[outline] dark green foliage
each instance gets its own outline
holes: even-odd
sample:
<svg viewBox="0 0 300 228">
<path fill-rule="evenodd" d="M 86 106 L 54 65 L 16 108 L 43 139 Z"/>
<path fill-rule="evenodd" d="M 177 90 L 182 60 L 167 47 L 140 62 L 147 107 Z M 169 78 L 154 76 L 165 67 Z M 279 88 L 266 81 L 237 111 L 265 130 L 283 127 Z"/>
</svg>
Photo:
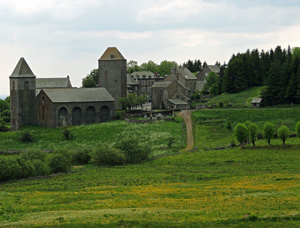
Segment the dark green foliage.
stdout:
<svg viewBox="0 0 300 228">
<path fill-rule="evenodd" d="M 300 121 L 298 121 L 296 125 L 296 133 L 298 138 L 300 138 Z"/>
<path fill-rule="evenodd" d="M 33 136 L 29 131 L 25 131 L 21 133 L 19 137 L 19 139 L 20 141 L 26 143 L 35 141 L 34 140 Z"/>
<path fill-rule="evenodd" d="M 124 139 L 115 146 L 122 151 L 125 155 L 127 164 L 128 163 L 137 163 L 143 161 L 148 160 L 149 156 L 151 152 L 151 148 L 146 144 L 142 144 L 137 142 L 137 141 L 132 138 L 126 138 L 128 139 Z"/>
<path fill-rule="evenodd" d="M 35 160 L 37 159 L 42 161 L 46 161 L 47 156 L 47 152 L 42 151 L 38 150 L 29 150 L 24 152 L 23 151 L 20 155 L 20 158 L 26 160 Z"/>
<path fill-rule="evenodd" d="M 120 106 L 122 106 L 122 109 L 126 109 L 130 110 L 134 107 L 141 105 L 141 106 L 147 102 L 147 96 L 144 94 L 138 96 L 136 93 L 131 93 L 126 97 L 122 97 L 119 101 Z"/>
<path fill-rule="evenodd" d="M 121 150 L 115 148 L 108 145 L 100 145 L 92 154 L 91 159 L 91 163 L 92 163 L 98 166 L 108 166 L 121 165 L 125 164 L 125 156 Z"/>
<path fill-rule="evenodd" d="M 68 160 L 61 154 L 54 154 L 50 156 L 48 163 L 49 167 L 50 167 L 51 173 L 58 173 L 69 172 L 71 167 L 71 166 Z"/>
<path fill-rule="evenodd" d="M 195 60 L 193 61 L 189 59 L 188 61 L 183 63 L 182 65 L 185 67 L 186 67 L 192 72 L 197 72 L 201 71 L 202 67 L 202 64 L 200 60 Z"/>
<path fill-rule="evenodd" d="M 249 139 L 252 142 L 253 146 L 254 148 L 255 146 L 255 141 L 256 141 L 258 137 L 257 136 L 258 130 L 258 126 L 256 124 L 252 123 L 249 120 L 250 124 L 246 127 L 248 127 Z"/>
<path fill-rule="evenodd" d="M 171 148 L 175 140 L 175 138 L 171 136 L 168 138 L 168 148 Z"/>
<path fill-rule="evenodd" d="M 246 142 L 248 138 L 248 130 L 246 126 L 243 124 L 239 123 L 235 126 L 234 130 L 234 134 L 238 142 L 240 143 L 241 147 L 242 149 L 243 147 L 244 142 Z"/>
<path fill-rule="evenodd" d="M 22 178 L 26 178 L 31 177 L 36 175 L 36 173 L 35 168 L 30 160 L 25 160 L 19 157 L 16 160 L 18 164 L 19 164 L 21 168 Z"/>
<path fill-rule="evenodd" d="M 3 112 L 4 110 L 8 110 L 9 108 L 9 107 L 6 101 L 1 99 L 0 100 L 0 111 Z"/>
<path fill-rule="evenodd" d="M 232 129 L 232 125 L 231 127 L 232 122 L 231 121 L 227 121 L 225 125 L 225 129 L 229 130 L 230 132 Z"/>
<path fill-rule="evenodd" d="M 5 121 L 4 121 L 0 119 L 0 132 L 5 132 L 9 131 L 9 128 L 5 126 Z"/>
<path fill-rule="evenodd" d="M 285 143 L 286 139 L 290 137 L 290 132 L 288 127 L 284 125 L 285 126 L 281 126 L 278 130 L 278 136 L 283 142 L 283 147 L 285 147 Z"/>
<path fill-rule="evenodd" d="M 219 76 L 218 74 L 214 72 L 210 72 L 208 76 L 207 76 L 205 80 L 206 80 L 203 91 L 201 92 L 205 93 L 209 93 L 208 92 L 212 95 L 214 96 L 218 94 L 219 94 L 218 88 L 219 80 Z"/>
<path fill-rule="evenodd" d="M 33 161 L 32 159 L 32 165 L 34 166 L 35 170 L 36 176 L 42 176 L 49 175 L 50 173 L 50 169 L 48 165 L 43 161 L 38 159 L 34 159 Z"/>
<path fill-rule="evenodd" d="M 127 73 L 130 74 L 137 71 L 140 71 L 140 67 L 138 65 L 137 61 L 131 60 L 127 62 Z M 155 73 L 154 71 L 153 73 Z"/>
<path fill-rule="evenodd" d="M 268 141 L 269 147 L 270 149 L 271 145 L 270 142 L 273 137 L 275 136 L 276 130 L 275 125 L 272 123 L 267 122 L 267 124 L 266 122 L 263 128 L 263 132 L 264 138 Z"/>
<path fill-rule="evenodd" d="M 86 77 L 82 79 L 82 87 L 86 88 L 97 87 L 99 86 L 99 69 L 95 69 L 91 71 Z"/>
<path fill-rule="evenodd" d="M 65 139 L 68 140 L 72 140 L 73 138 L 73 134 L 72 134 L 70 129 L 65 128 L 62 132 L 62 134 L 63 134 Z"/>
<path fill-rule="evenodd" d="M 80 150 L 79 150 L 73 153 L 73 162 L 71 163 L 76 164 L 85 164 L 89 163 L 89 162 L 91 158 L 91 152 L 90 150 L 82 149 Z"/>
</svg>

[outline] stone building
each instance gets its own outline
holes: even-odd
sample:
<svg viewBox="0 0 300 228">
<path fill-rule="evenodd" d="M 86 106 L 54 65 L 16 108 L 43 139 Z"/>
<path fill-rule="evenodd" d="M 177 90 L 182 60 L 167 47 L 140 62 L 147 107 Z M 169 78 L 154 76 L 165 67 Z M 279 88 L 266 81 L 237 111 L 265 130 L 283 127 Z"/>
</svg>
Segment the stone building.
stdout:
<svg viewBox="0 0 300 228">
<path fill-rule="evenodd" d="M 203 69 L 197 74 L 197 79 L 200 81 L 205 81 L 205 79 L 209 74 L 210 72 L 214 72 L 218 74 L 220 73 L 220 66 L 216 65 L 205 65 Z"/>
<path fill-rule="evenodd" d="M 109 47 L 104 53 L 98 61 L 99 71 L 99 87 L 105 88 L 112 96 L 115 100 L 116 109 L 120 109 L 121 107 L 118 102 L 123 97 L 127 97 L 127 61 L 122 55 L 116 47 Z"/>
<path fill-rule="evenodd" d="M 149 71 L 136 71 L 138 72 L 133 72 L 133 73 L 129 75 L 128 73 L 127 77 L 127 81 L 128 91 L 137 93 L 137 95 L 142 95 L 142 94 L 146 95 L 149 101 L 151 101 L 151 88 L 155 82 L 160 82 L 164 81 L 164 77 L 160 77 L 160 76 Z"/>
<path fill-rule="evenodd" d="M 11 125 L 13 129 L 19 129 L 20 126 L 25 125 L 35 125 L 35 124 L 52 127 L 94 123 L 108 121 L 114 119 L 115 104 L 115 100 L 105 88 L 71 88 L 71 83 L 68 77 L 65 79 L 37 79 L 28 65 L 24 58 L 21 58 L 10 77 L 11 114 Z"/>
<path fill-rule="evenodd" d="M 177 80 L 172 81 L 156 82 L 152 87 L 152 99 L 151 103 L 152 105 L 152 109 L 189 109 L 190 94 L 191 90 L 185 86 L 178 80 Z"/>
</svg>

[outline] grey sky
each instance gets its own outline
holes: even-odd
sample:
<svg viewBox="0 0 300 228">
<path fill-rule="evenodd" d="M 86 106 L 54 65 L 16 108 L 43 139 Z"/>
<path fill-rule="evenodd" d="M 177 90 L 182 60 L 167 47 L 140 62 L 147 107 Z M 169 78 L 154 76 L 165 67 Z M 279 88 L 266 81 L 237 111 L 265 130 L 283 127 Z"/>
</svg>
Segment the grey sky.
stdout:
<svg viewBox="0 0 300 228">
<path fill-rule="evenodd" d="M 223 62 L 228 61 L 233 53 L 241 52 L 255 48 L 268 50 L 279 45 L 286 48 L 289 44 L 293 47 L 300 46 L 300 0 L 254 0 L 250 1 L 236 0 L 149 0 L 145 1 L 123 0 L 112 0 L 108 1 L 100 0 L 0 0 L 0 26 L 1 32 L 0 41 L 1 59 L 0 63 L 1 75 L 0 94 L 9 95 L 8 77 L 12 72 L 20 57 L 24 57 L 37 77 L 50 77 L 70 75 L 73 85 L 80 86 L 81 80 L 91 70 L 97 67 L 97 60 L 108 46 L 116 46 L 127 60 L 136 60 L 140 64 L 149 60 L 159 63 L 165 59 L 181 63 L 190 59 L 201 59 L 213 64 L 217 61 Z"/>
</svg>

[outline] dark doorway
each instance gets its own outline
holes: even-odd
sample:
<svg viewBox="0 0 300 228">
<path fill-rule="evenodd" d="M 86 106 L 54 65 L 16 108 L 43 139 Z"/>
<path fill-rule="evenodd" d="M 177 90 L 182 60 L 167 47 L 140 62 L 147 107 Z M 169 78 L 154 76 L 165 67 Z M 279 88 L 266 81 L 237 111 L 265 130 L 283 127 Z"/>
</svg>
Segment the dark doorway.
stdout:
<svg viewBox="0 0 300 228">
<path fill-rule="evenodd" d="M 64 108 L 60 108 L 58 112 L 58 125 L 61 126 L 67 126 L 68 120 L 67 122 L 67 117 L 68 113 L 67 109 L 63 107 Z"/>
<path fill-rule="evenodd" d="M 81 113 L 82 113 L 80 108 L 79 107 L 75 107 L 72 112 L 72 125 L 80 125 L 81 123 Z"/>
<path fill-rule="evenodd" d="M 102 106 L 100 110 L 100 122 L 106 122 L 111 120 L 110 111 L 108 107 L 106 106 Z"/>
<path fill-rule="evenodd" d="M 95 123 L 95 108 L 90 106 L 90 107 L 87 108 L 86 113 L 86 124 L 90 124 Z"/>
</svg>

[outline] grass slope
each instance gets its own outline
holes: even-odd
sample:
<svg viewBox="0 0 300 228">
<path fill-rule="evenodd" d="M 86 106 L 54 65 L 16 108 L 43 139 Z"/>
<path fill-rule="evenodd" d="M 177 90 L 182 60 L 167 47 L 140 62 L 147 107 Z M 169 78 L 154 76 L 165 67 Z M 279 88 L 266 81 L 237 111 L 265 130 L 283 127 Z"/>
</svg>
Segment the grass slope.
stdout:
<svg viewBox="0 0 300 228">
<path fill-rule="evenodd" d="M 156 227 L 298 227 L 300 220 L 300 170 L 299 166 L 300 158 L 300 150 L 299 139 L 287 140 L 288 148 L 284 149 L 272 140 L 273 149 L 267 149 L 266 142 L 262 142 L 258 149 L 254 150 L 249 147 L 243 150 L 236 148 L 218 151 L 212 150 L 207 151 L 202 149 L 192 153 L 182 152 L 178 155 L 167 156 L 142 164 L 104 168 L 99 168 L 88 165 L 84 166 L 76 166 L 72 168 L 72 173 L 44 179 L 20 181 L 0 184 L 0 227 Z M 215 136 L 214 140 L 209 141 L 214 145 L 222 144 L 225 135 L 231 136 L 232 132 L 225 131 L 217 136 L 211 131 L 215 128 L 223 129 L 222 124 L 229 119 L 239 121 L 248 120 L 248 113 L 238 110 L 227 110 L 203 110 L 194 113 L 193 117 L 196 127 L 201 126 L 207 127 L 203 132 L 195 130 L 197 140 L 201 139 L 201 143 L 207 143 L 203 137 L 209 138 Z M 287 118 L 296 122 L 298 109 L 287 109 L 277 110 L 278 114 L 271 115 L 267 109 L 253 111 L 250 116 L 257 116 L 259 122 L 270 120 L 276 122 L 278 117 L 283 115 Z M 155 127 L 159 129 L 164 128 L 162 122 Z M 261 112 L 267 112 L 264 116 Z"/>
</svg>

